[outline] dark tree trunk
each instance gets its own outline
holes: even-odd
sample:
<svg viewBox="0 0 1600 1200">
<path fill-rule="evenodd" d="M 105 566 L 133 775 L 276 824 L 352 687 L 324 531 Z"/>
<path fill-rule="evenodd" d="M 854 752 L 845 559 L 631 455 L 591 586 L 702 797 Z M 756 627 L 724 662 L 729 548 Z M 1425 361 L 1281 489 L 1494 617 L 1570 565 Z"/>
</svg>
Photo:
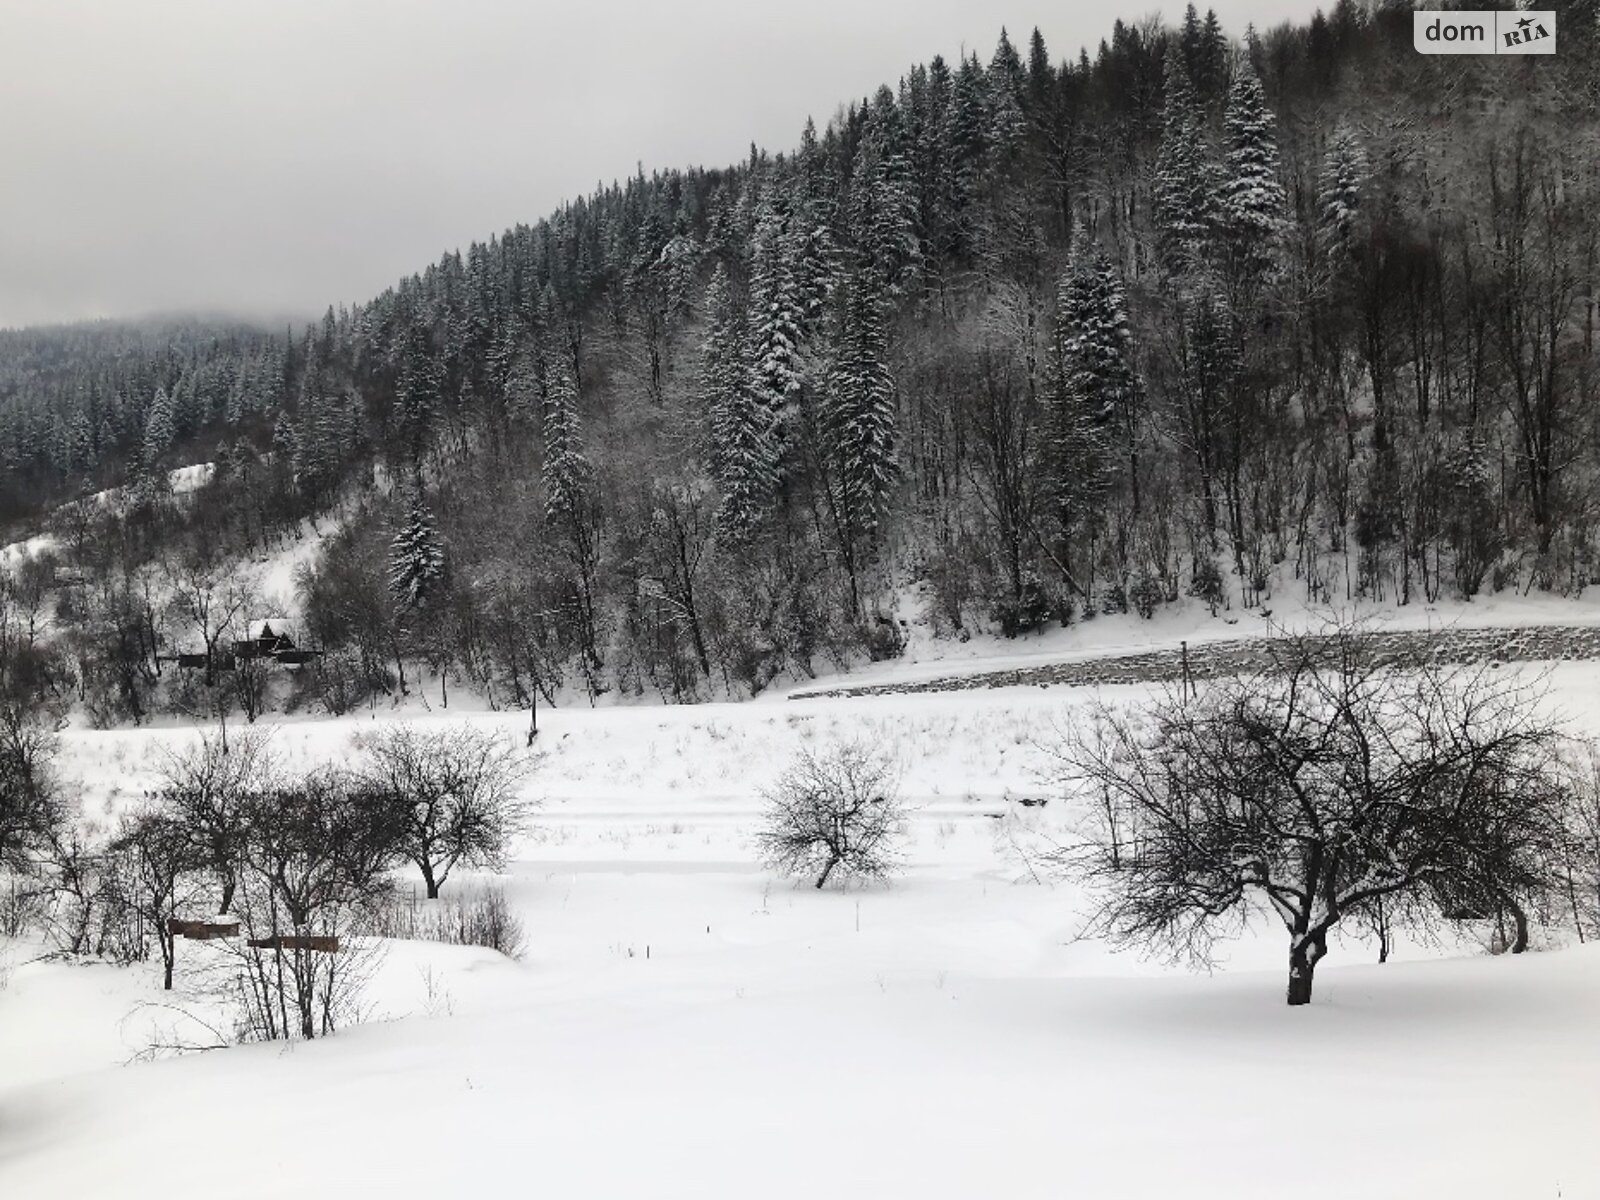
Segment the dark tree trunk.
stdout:
<svg viewBox="0 0 1600 1200">
<path fill-rule="evenodd" d="M 816 881 L 815 886 L 818 890 L 822 889 L 833 871 L 840 861 L 839 857 L 832 857 L 827 863 Z"/>
<path fill-rule="evenodd" d="M 1325 936 L 1316 938 L 1296 939 L 1291 946 L 1289 979 L 1287 993 L 1287 1003 L 1291 1006 L 1310 1004 L 1312 997 L 1315 967 L 1325 952 Z"/>
<path fill-rule="evenodd" d="M 1507 901 L 1507 909 L 1512 919 L 1514 928 L 1514 936 L 1509 948 L 1511 954 L 1520 954 L 1527 950 L 1529 942 L 1529 923 L 1526 911 L 1516 901 Z"/>
</svg>

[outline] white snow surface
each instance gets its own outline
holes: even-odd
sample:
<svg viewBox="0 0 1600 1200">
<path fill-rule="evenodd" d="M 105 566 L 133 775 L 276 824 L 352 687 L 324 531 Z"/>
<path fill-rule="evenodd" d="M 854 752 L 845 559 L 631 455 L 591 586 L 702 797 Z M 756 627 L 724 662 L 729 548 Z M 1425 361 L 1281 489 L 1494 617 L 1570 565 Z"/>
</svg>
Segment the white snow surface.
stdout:
<svg viewBox="0 0 1600 1200">
<path fill-rule="evenodd" d="M 527 926 L 528 954 L 517 963 L 480 949 L 392 942 L 369 995 L 374 1020 L 323 1040 L 127 1062 L 180 1024 L 186 964 L 204 953 L 182 943 L 178 994 L 164 996 L 152 969 L 34 960 L 37 945 L 0 946 L 0 1194 L 19 1197 L 554 1196 L 572 1197 L 1185 1197 L 1600 1198 L 1593 1134 L 1600 1110 L 1600 946 L 1491 958 L 1470 942 L 1437 948 L 1405 942 L 1387 965 L 1356 938 L 1340 939 L 1319 971 L 1311 1007 L 1285 1007 L 1285 935 L 1268 923 L 1227 946 L 1214 973 L 1197 973 L 1078 939 L 1085 899 L 1071 885 L 1036 881 L 1015 848 L 1067 821 L 1065 802 L 1038 778 L 1038 740 L 1093 693 L 1010 689 L 971 693 L 678 708 L 563 709 L 541 713 L 538 826 L 501 882 Z M 798 745 L 863 736 L 900 754 L 911 815 L 907 871 L 891 885 L 825 891 L 774 879 L 751 862 L 760 791 Z M 65 733 L 66 771 L 80 782 L 86 819 L 100 822 L 153 786 L 161 754 L 195 735 L 170 729 Z M 349 756 L 352 737 L 386 716 L 277 725 L 271 736 L 290 762 Z M 1549 672 L 1554 701 L 1589 728 L 1600 666 L 1567 663 Z M 466 716 L 520 735 L 527 714 Z"/>
<path fill-rule="evenodd" d="M 54 535 L 49 533 L 36 535 L 20 541 L 0 546 L 0 569 L 16 569 L 25 562 L 42 554 L 54 552 L 60 545 L 59 539 Z"/>
<path fill-rule="evenodd" d="M 1211 610 L 1200 601 L 1187 597 L 1158 609 L 1150 620 L 1133 613 L 1102 615 L 1011 639 L 977 633 L 966 640 L 936 635 L 925 615 L 929 600 L 918 589 L 908 589 L 899 597 L 898 612 L 907 641 L 905 654 L 899 659 L 851 666 L 847 672 L 823 666 L 816 680 L 790 681 L 780 691 L 798 694 L 816 688 L 922 680 L 1164 649 L 1272 635 L 1283 630 L 1312 631 L 1352 619 L 1375 631 L 1441 630 L 1452 627 L 1600 626 L 1600 588 L 1576 597 L 1508 592 L 1484 594 L 1467 601 L 1445 597 L 1432 604 L 1416 601 L 1405 605 L 1352 600 L 1329 605 L 1307 603 L 1292 581 L 1279 581 L 1279 593 L 1257 607 Z"/>
</svg>

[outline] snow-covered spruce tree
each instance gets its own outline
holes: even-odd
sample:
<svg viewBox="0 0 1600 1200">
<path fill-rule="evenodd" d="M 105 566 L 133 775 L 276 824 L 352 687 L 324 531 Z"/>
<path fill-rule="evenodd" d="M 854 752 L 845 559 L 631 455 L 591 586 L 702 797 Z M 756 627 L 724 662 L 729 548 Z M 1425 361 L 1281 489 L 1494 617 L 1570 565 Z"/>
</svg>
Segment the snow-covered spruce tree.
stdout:
<svg viewBox="0 0 1600 1200">
<path fill-rule="evenodd" d="M 1135 432 L 1136 382 L 1131 363 L 1131 335 L 1121 282 L 1114 266 L 1100 249 L 1086 249 L 1087 236 L 1081 233 L 1074 243 L 1080 248 L 1059 283 L 1054 351 L 1054 410 L 1051 417 L 1053 490 L 1059 520 L 1068 539 L 1093 528 L 1095 515 L 1124 454 L 1132 457 Z"/>
<path fill-rule="evenodd" d="M 504 388 L 505 413 L 508 421 L 519 428 L 535 428 L 538 422 L 540 387 L 534 351 L 524 346 L 514 352 L 506 369 Z"/>
<path fill-rule="evenodd" d="M 867 115 L 851 176 L 848 217 L 857 250 L 866 267 L 877 275 L 888 295 L 895 295 L 907 285 L 922 259 L 916 228 L 916 203 L 911 189 L 909 166 L 905 158 L 903 122 L 890 91 L 881 87 Z"/>
<path fill-rule="evenodd" d="M 1266 102 L 1264 91 L 1248 53 L 1238 55 L 1224 116 L 1226 143 L 1225 169 L 1220 196 L 1221 218 L 1240 271 L 1255 274 L 1269 270 L 1287 223 L 1287 200 L 1281 180 L 1275 117 Z"/>
<path fill-rule="evenodd" d="M 70 447 L 68 456 L 68 469 L 74 472 L 90 472 L 96 464 L 98 455 L 95 439 L 95 431 L 94 426 L 87 412 L 80 410 L 72 420 L 70 436 Z"/>
<path fill-rule="evenodd" d="M 439 366 L 431 353 L 426 329 L 415 327 L 407 334 L 401 363 L 398 403 L 398 418 L 413 462 L 419 462 L 423 447 L 427 444 L 431 428 L 438 413 L 441 383 Z"/>
<path fill-rule="evenodd" d="M 602 664 L 598 643 L 597 580 L 599 566 L 598 513 L 593 494 L 593 469 L 583 446 L 576 385 L 565 369 L 555 369 L 549 378 L 543 416 L 545 516 L 570 564 L 576 596 L 576 631 L 591 692 L 601 689 L 595 673 Z"/>
<path fill-rule="evenodd" d="M 750 276 L 749 367 L 747 389 L 752 398 L 765 409 L 774 455 L 773 468 L 781 479 L 794 437 L 804 373 L 799 354 L 805 316 L 786 251 L 785 223 L 769 191 L 757 207 Z"/>
<path fill-rule="evenodd" d="M 1170 272 L 1189 270 L 1202 258 L 1217 220 L 1217 168 L 1206 142 L 1203 120 L 1183 58 L 1175 43 L 1170 45 L 1165 63 L 1162 132 L 1154 168 L 1153 194 L 1161 260 Z"/>
<path fill-rule="evenodd" d="M 837 207 L 832 191 L 835 185 L 824 153 L 817 140 L 814 124 L 808 120 L 796 160 L 796 189 L 790 200 L 791 214 L 785 234 L 785 253 L 790 269 L 799 310 L 802 339 L 814 334 L 826 317 L 828 303 L 839 274 L 838 249 L 831 226 Z"/>
<path fill-rule="evenodd" d="M 293 467 L 296 483 L 303 495 L 317 499 L 326 499 L 337 484 L 345 465 L 355 451 L 359 424 L 346 396 L 335 391 L 323 394 L 309 393 L 302 397 L 293 445 Z"/>
<path fill-rule="evenodd" d="M 577 396 L 570 377 L 563 371 L 556 371 L 550 381 L 543 414 L 545 507 L 547 520 L 554 524 L 562 524 L 577 518 L 585 508 L 592 469 L 583 449 L 581 429 L 577 409 Z"/>
<path fill-rule="evenodd" d="M 1021 59 L 1003 26 L 1001 34 L 987 73 L 989 88 L 989 133 L 991 145 L 1002 157 L 1012 152 L 1024 141 L 1027 129 L 1022 103 L 1025 75 Z"/>
<path fill-rule="evenodd" d="M 148 469 L 156 468 L 172 446 L 174 435 L 174 418 L 172 402 L 166 387 L 158 387 L 146 415 L 143 442 L 143 464 Z"/>
<path fill-rule="evenodd" d="M 938 133 L 944 151 L 938 193 L 951 256 L 960 260 L 968 258 L 974 249 L 974 215 L 972 210 L 983 188 L 982 163 L 987 154 L 985 105 L 987 85 L 982 67 L 974 54 L 962 59 L 951 85 L 951 97 Z"/>
<path fill-rule="evenodd" d="M 708 323 L 701 346 L 701 390 L 707 418 L 711 472 L 721 495 L 716 521 L 723 535 L 736 543 L 749 537 L 759 526 L 769 510 L 777 487 L 777 450 L 772 410 L 758 399 L 749 385 L 750 374 L 744 348 L 744 328 L 725 268 L 718 266 L 704 297 Z"/>
<path fill-rule="evenodd" d="M 876 277 L 864 270 L 848 283 L 841 310 L 841 322 L 819 416 L 819 426 L 835 526 L 850 583 L 854 611 L 859 611 L 860 544 L 876 534 L 896 478 L 896 388 L 888 363 L 882 297 Z"/>
<path fill-rule="evenodd" d="M 1347 249 L 1356 227 L 1369 168 L 1367 156 L 1359 136 L 1349 125 L 1341 122 L 1330 137 L 1320 174 L 1317 199 L 1317 232 L 1324 245 L 1335 255 Z"/>
<path fill-rule="evenodd" d="M 447 564 L 442 543 L 433 516 L 424 499 L 419 480 L 411 499 L 406 523 L 391 541 L 388 584 L 391 596 L 398 607 L 404 610 L 412 610 L 425 603 L 444 582 Z"/>
</svg>

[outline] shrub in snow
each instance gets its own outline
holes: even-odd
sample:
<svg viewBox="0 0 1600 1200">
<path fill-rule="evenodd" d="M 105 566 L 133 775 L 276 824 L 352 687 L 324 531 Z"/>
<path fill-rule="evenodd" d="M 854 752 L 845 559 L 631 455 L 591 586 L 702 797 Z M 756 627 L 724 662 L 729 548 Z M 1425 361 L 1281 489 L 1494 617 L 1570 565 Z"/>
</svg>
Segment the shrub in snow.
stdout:
<svg viewBox="0 0 1600 1200">
<path fill-rule="evenodd" d="M 525 931 L 520 919 L 511 908 L 501 887 L 489 887 L 481 889 L 468 889 L 438 901 L 419 903 L 415 895 L 405 899 L 397 898 L 377 913 L 373 932 L 385 937 L 431 941 L 455 945 L 484 947 L 513 958 L 520 958 L 525 944 Z"/>
<path fill-rule="evenodd" d="M 766 794 L 766 816 L 756 839 L 763 864 L 786 875 L 815 877 L 815 887 L 822 888 L 835 873 L 869 879 L 887 878 L 900 866 L 899 847 L 904 831 L 904 811 L 899 798 L 899 770 L 893 758 L 862 742 L 846 742 L 826 749 L 802 750 Z"/>
<path fill-rule="evenodd" d="M 1144 572 L 1136 577 L 1129 590 L 1129 599 L 1135 611 L 1145 620 L 1152 619 L 1157 608 L 1164 600 L 1164 591 L 1159 580 L 1152 573 Z"/>
<path fill-rule="evenodd" d="M 1225 587 L 1221 569 L 1212 555 L 1197 555 L 1194 560 L 1188 594 L 1205 602 L 1210 608 L 1213 616 L 1226 601 Z"/>
<path fill-rule="evenodd" d="M 1020 580 L 1020 589 L 1016 595 L 1003 595 L 996 600 L 993 613 L 1004 637 L 1011 638 L 1043 628 L 1056 613 L 1056 605 L 1048 590 L 1036 574 L 1029 572 Z"/>
</svg>

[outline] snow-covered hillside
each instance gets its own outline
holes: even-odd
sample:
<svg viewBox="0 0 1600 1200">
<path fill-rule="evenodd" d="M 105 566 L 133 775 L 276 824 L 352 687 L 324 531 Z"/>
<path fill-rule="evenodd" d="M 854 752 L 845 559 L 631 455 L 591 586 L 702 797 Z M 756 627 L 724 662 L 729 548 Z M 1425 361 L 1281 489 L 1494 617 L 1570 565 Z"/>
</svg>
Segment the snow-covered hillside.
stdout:
<svg viewBox="0 0 1600 1200">
<path fill-rule="evenodd" d="M 44 553 L 57 552 L 61 546 L 60 537 L 46 531 L 0 546 L 0 568 L 14 569 L 26 560 Z M 167 473 L 167 487 L 169 494 L 175 497 L 183 497 L 198 490 L 211 480 L 215 472 L 215 463 L 204 462 L 173 469 Z M 66 507 L 82 506 L 93 511 L 121 511 L 128 506 L 131 494 L 129 487 L 117 487 L 90 494 Z"/>
<path fill-rule="evenodd" d="M 1589 1134 L 1600 1115 L 1600 951 L 1587 946 L 1493 959 L 1469 939 L 1440 947 L 1404 941 L 1387 965 L 1354 935 L 1335 944 L 1309 1009 L 1282 1005 L 1283 935 L 1265 924 L 1224 948 L 1216 973 L 1199 974 L 1078 939 L 1084 900 L 1071 886 L 1037 878 L 1023 852 L 1070 820 L 1040 775 L 1037 742 L 1090 694 L 1017 689 L 965 694 L 603 710 L 561 709 L 541 715 L 540 766 L 528 785 L 543 810 L 503 883 L 529 931 L 523 962 L 458 947 L 393 942 L 371 989 L 372 1022 L 310 1045 L 249 1047 L 122 1066 L 181 1025 L 151 970 L 28 961 L 30 947 L 9 945 L 9 984 L 0 994 L 0 1186 L 15 1196 L 212 1197 L 551 1194 L 578 1196 L 1019 1196 L 1352 1197 L 1600 1197 Z M 776 880 L 752 864 L 758 793 L 796 748 L 853 735 L 897 752 L 912 813 L 908 871 L 892 885 L 823 891 Z M 150 786 L 161 756 L 192 731 L 70 731 L 65 768 L 81 780 L 87 816 L 101 820 Z M 277 725 L 272 738 L 291 763 L 337 759 L 381 717 Z M 1589 729 L 1600 668 L 1570 663 L 1550 672 L 1553 701 Z M 467 718 L 520 733 L 525 714 Z"/>
</svg>

